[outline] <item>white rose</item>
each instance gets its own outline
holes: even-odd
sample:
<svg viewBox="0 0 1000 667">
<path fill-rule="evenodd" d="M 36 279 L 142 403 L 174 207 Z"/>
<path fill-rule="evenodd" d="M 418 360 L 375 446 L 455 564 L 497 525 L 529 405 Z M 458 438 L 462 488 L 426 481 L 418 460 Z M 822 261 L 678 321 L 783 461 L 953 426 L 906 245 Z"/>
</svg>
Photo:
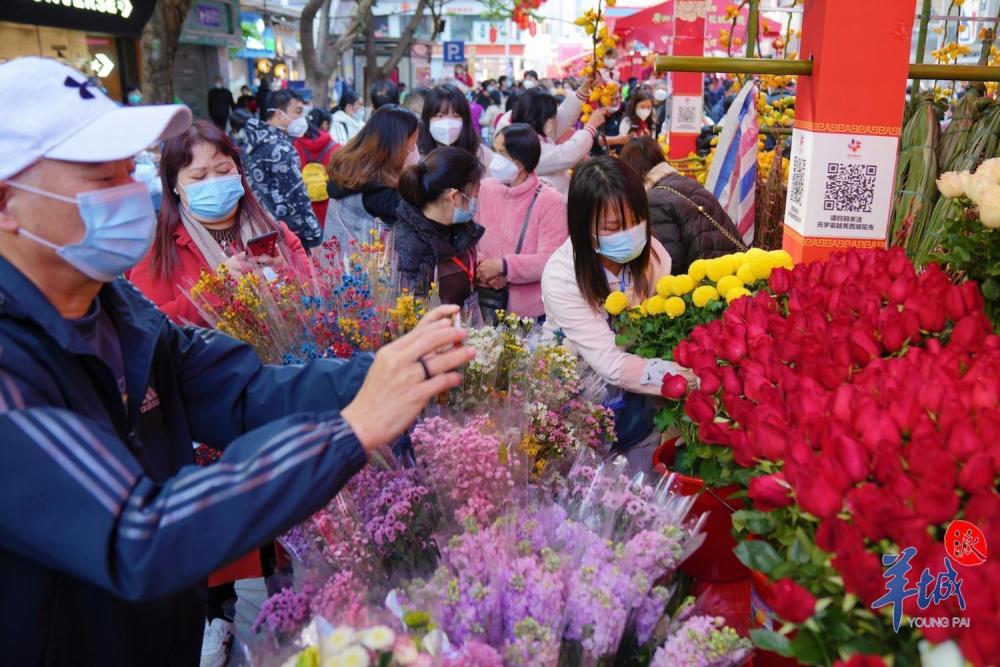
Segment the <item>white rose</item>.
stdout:
<svg viewBox="0 0 1000 667">
<path fill-rule="evenodd" d="M 992 183 L 1000 184 L 1000 158 L 991 158 L 993 159 L 986 160 L 977 168 L 976 173 L 985 175 Z"/>
<path fill-rule="evenodd" d="M 980 221 L 985 226 L 992 229 L 996 229 L 1000 228 L 1000 185 L 996 185 L 991 188 L 986 190 L 981 194 L 978 203 Z"/>
<path fill-rule="evenodd" d="M 373 627 L 362 633 L 361 641 L 363 645 L 372 650 L 377 651 L 385 650 L 392 646 L 395 639 L 395 634 L 391 629 L 383 625 Z"/>
<path fill-rule="evenodd" d="M 979 204 L 982 197 L 987 191 L 999 187 L 992 182 L 987 174 L 983 172 L 976 172 L 965 182 L 965 193 L 967 197 L 975 203 Z"/>
<path fill-rule="evenodd" d="M 938 189 L 943 196 L 949 198 L 954 198 L 959 197 L 965 194 L 962 176 L 956 172 L 945 172 L 936 181 Z"/>
</svg>

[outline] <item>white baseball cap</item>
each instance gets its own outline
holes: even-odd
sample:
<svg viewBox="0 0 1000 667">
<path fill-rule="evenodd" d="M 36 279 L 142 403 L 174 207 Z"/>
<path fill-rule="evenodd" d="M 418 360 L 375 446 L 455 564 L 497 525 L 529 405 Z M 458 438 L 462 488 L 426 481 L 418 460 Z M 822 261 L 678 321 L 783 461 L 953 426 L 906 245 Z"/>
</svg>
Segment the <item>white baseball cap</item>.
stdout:
<svg viewBox="0 0 1000 667">
<path fill-rule="evenodd" d="M 8 102 L 0 106 L 0 180 L 10 178 L 40 159 L 47 158 L 76 162 L 105 162 L 132 157 L 158 141 L 178 135 L 191 126 L 192 114 L 185 105 L 172 105 L 121 107 L 77 70 L 48 58 L 24 57 L 0 65 L 0 87 Z M 16 99 L 21 105 L 12 104 Z"/>
</svg>

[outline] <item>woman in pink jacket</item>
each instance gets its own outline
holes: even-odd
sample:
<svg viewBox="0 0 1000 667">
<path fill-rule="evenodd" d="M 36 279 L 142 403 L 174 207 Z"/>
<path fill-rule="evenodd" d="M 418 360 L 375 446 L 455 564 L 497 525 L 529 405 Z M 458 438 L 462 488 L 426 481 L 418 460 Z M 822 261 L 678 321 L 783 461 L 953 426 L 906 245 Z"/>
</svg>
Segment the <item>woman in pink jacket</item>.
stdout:
<svg viewBox="0 0 1000 667">
<path fill-rule="evenodd" d="M 490 319 L 495 309 L 503 309 L 525 317 L 539 318 L 544 315 L 541 293 L 542 272 L 550 256 L 567 239 L 566 205 L 562 195 L 550 185 L 539 180 L 535 173 L 541 153 L 541 143 L 535 130 L 527 124 L 512 124 L 499 131 L 494 141 L 494 155 L 489 165 L 490 178 L 483 180 L 480 190 L 477 220 L 486 230 L 478 246 L 480 257 L 477 268 L 478 289 L 485 316 Z"/>
</svg>

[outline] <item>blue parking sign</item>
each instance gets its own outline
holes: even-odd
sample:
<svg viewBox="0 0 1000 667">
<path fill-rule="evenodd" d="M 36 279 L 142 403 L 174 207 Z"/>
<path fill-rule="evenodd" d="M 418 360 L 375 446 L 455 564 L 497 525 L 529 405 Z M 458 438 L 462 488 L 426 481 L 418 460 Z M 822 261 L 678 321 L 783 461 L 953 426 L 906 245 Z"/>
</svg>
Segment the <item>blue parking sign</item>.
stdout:
<svg viewBox="0 0 1000 667">
<path fill-rule="evenodd" d="M 465 62 L 464 49 L 464 41 L 447 41 L 443 43 L 444 55 L 444 63 L 458 63 Z"/>
</svg>

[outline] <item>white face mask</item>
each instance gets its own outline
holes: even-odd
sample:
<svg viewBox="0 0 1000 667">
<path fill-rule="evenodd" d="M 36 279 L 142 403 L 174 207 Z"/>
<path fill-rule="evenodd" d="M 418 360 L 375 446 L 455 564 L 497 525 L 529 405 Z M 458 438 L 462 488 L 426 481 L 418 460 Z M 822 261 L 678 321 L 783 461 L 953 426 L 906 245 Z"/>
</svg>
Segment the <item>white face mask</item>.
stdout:
<svg viewBox="0 0 1000 667">
<path fill-rule="evenodd" d="M 308 122 L 305 117 L 298 117 L 290 122 L 287 128 L 287 131 L 290 136 L 294 138 L 298 138 L 304 136 L 308 129 Z"/>
<path fill-rule="evenodd" d="M 604 63 L 607 68 L 612 69 L 615 67 L 616 63 L 616 58 L 605 58 Z"/>
<path fill-rule="evenodd" d="M 531 79 L 525 79 L 523 83 L 524 90 L 525 89 L 530 89 L 534 88 L 537 84 L 538 83 Z"/>
<path fill-rule="evenodd" d="M 668 95 L 667 91 L 663 89 L 658 89 L 654 91 L 654 97 L 658 102 L 663 102 L 667 99 Z"/>
<path fill-rule="evenodd" d="M 444 145 L 451 145 L 455 143 L 459 137 L 463 128 L 463 124 L 460 119 L 452 118 L 445 118 L 441 119 L 435 119 L 431 121 L 429 129 L 432 138 L 437 142 Z"/>
<path fill-rule="evenodd" d="M 514 162 L 499 154 L 495 153 L 489 165 L 489 172 L 492 177 L 505 184 L 511 184 L 518 176 L 520 172 L 519 168 Z"/>
<path fill-rule="evenodd" d="M 641 108 L 636 110 L 637 117 L 644 121 L 650 117 L 651 113 L 651 109 L 647 108 Z"/>
</svg>

